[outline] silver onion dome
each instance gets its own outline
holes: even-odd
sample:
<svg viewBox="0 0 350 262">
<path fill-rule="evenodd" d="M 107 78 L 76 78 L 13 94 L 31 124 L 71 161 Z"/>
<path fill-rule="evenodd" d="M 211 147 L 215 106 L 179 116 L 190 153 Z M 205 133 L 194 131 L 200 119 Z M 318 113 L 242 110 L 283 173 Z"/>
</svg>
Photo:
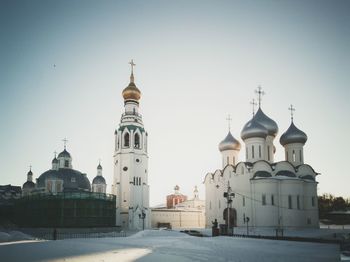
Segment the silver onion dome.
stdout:
<svg viewBox="0 0 350 262">
<path fill-rule="evenodd" d="M 259 108 L 254 117 L 256 120 L 258 122 L 266 128 L 268 132 L 268 135 L 276 137 L 275 136 L 277 135 L 278 131 L 278 127 L 275 121 L 270 118 L 264 114 L 264 113 L 259 106 Z"/>
<path fill-rule="evenodd" d="M 283 146 L 287 144 L 296 143 L 300 143 L 305 144 L 307 140 L 307 135 L 302 131 L 295 126 L 293 122 L 292 122 L 290 126 L 287 130 L 288 131 L 284 132 L 280 138 L 280 144 Z"/>
<path fill-rule="evenodd" d="M 268 130 L 253 117 L 251 120 L 246 123 L 241 132 L 241 138 L 244 140 L 249 138 L 258 137 L 266 138 L 268 134 Z"/>
<path fill-rule="evenodd" d="M 225 138 L 225 139 L 221 141 L 218 147 L 219 147 L 220 152 L 227 150 L 239 150 L 241 149 L 241 145 L 239 141 L 233 137 L 233 136 L 230 131 L 229 132 Z"/>
</svg>

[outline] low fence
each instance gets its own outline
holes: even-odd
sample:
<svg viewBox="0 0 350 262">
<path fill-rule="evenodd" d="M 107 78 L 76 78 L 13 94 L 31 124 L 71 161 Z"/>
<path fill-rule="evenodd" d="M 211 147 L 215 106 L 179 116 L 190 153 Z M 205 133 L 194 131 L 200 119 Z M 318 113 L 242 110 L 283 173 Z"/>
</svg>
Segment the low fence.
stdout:
<svg viewBox="0 0 350 262">
<path fill-rule="evenodd" d="M 27 230 L 27 233 L 36 238 L 46 240 L 59 240 L 63 239 L 90 238 L 101 238 L 110 237 L 114 238 L 119 237 L 126 237 L 126 232 L 123 231 L 119 232 L 116 231 L 112 232 L 60 232 L 60 230 L 54 230 L 50 231 L 44 231 L 28 232 Z"/>
<path fill-rule="evenodd" d="M 270 236 L 254 235 L 236 234 L 231 235 L 234 237 L 245 238 L 265 239 L 274 240 L 282 240 L 291 241 L 308 242 L 321 243 L 325 243 L 340 244 L 344 241 L 337 239 L 333 239 L 313 238 L 302 237 L 288 236 Z"/>
</svg>

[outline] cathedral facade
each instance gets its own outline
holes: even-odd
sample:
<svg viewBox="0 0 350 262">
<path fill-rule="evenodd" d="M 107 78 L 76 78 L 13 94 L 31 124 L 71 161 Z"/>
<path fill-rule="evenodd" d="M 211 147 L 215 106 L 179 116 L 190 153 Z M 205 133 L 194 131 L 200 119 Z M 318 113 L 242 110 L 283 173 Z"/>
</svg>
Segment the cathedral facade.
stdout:
<svg viewBox="0 0 350 262">
<path fill-rule="evenodd" d="M 141 114 L 139 112 L 139 103 L 141 96 L 141 92 L 136 86 L 134 81 L 133 68 L 135 65 L 131 60 L 131 73 L 129 85 L 123 90 L 122 95 L 124 99 L 124 106 L 125 110 L 121 117 L 119 126 L 115 131 L 114 173 L 112 192 L 116 197 L 116 225 L 126 229 L 139 230 L 143 228 L 149 228 L 151 224 L 151 220 L 149 204 L 148 166 L 148 160 L 147 145 L 148 135 L 144 128 Z"/>
<path fill-rule="evenodd" d="M 282 161 L 275 162 L 274 155 L 276 150 L 274 140 L 278 132 L 278 127 L 275 121 L 265 115 L 260 106 L 260 97 L 259 99 L 259 108 L 252 118 L 246 123 L 241 132 L 241 137 L 245 146 L 245 162 L 237 162 L 241 147 L 241 143 L 229 132 L 225 139 L 219 144 L 219 149 L 222 155 L 222 168 L 206 175 L 204 181 L 206 192 L 206 226 L 210 227 L 215 219 L 221 224 L 227 224 L 231 227 L 249 226 L 258 227 L 284 228 L 319 227 L 316 177 L 318 173 L 309 165 L 304 163 L 304 156 L 303 149 L 308 136 L 294 125 L 293 118 L 293 109 L 291 105 L 292 118 L 290 126 L 280 137 L 280 143 L 284 148 L 286 158 Z M 261 94 L 261 88 L 257 93 Z"/>
</svg>

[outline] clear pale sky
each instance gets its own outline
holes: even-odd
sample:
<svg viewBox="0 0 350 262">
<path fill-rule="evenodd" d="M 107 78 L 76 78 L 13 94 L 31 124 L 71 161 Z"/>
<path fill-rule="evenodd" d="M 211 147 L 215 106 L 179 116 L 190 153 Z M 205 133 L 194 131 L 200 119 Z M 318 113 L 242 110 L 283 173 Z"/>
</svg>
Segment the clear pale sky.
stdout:
<svg viewBox="0 0 350 262">
<path fill-rule="evenodd" d="M 64 136 L 69 140 L 67 147 L 73 158 L 73 167 L 87 174 L 91 181 L 96 174 L 98 159 L 102 159 L 103 173 L 106 178 L 109 192 L 113 174 L 114 131 L 118 125 L 123 108 L 122 90 L 128 85 L 130 70 L 128 63 L 132 57 L 136 61 L 135 81 L 142 93 L 140 109 L 149 138 L 149 182 L 151 189 L 151 205 L 163 203 L 166 195 L 173 192 L 173 187 L 178 183 L 181 192 L 190 196 L 195 185 L 199 185 L 200 195 L 204 197 L 203 181 L 205 174 L 221 167 L 221 157 L 217 145 L 227 134 L 226 114 L 232 114 L 232 134 L 240 140 L 241 129 L 251 116 L 250 100 L 255 97 L 254 90 L 261 84 L 266 93 L 262 102 L 262 110 L 278 123 L 280 131 L 275 140 L 276 160 L 283 160 L 284 152 L 278 138 L 290 125 L 289 104 L 295 105 L 295 124 L 309 136 L 304 153 L 306 162 L 321 174 L 318 178 L 318 192 L 350 197 L 349 151 L 350 147 L 350 102 L 350 1 L 100 1 L 0 1 L 0 163 L 1 169 L 0 184 L 23 185 L 30 164 L 36 178 L 50 167 L 54 151 L 62 152 Z M 244 160 L 244 148 L 241 149 L 240 160 Z"/>
</svg>

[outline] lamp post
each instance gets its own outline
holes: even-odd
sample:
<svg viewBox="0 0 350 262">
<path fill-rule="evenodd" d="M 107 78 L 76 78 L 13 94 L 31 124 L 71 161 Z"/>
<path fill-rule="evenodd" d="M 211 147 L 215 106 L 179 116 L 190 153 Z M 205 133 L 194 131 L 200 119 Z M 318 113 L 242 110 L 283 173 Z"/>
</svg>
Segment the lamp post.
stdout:
<svg viewBox="0 0 350 262">
<path fill-rule="evenodd" d="M 144 222 L 146 215 L 146 214 L 143 209 L 141 214 L 139 214 L 139 218 L 142 219 L 143 223 L 143 231 L 144 229 Z"/>
<path fill-rule="evenodd" d="M 247 215 L 246 217 L 244 213 L 244 222 L 247 226 L 247 235 L 249 235 L 249 223 L 250 219 Z"/>
<path fill-rule="evenodd" d="M 228 183 L 228 188 L 226 193 L 225 191 L 223 197 L 227 199 L 227 233 L 229 236 L 230 224 L 230 210 L 232 202 L 232 198 L 236 197 L 235 196 L 235 193 L 233 193 L 231 188 L 230 185 L 229 180 Z"/>
</svg>

